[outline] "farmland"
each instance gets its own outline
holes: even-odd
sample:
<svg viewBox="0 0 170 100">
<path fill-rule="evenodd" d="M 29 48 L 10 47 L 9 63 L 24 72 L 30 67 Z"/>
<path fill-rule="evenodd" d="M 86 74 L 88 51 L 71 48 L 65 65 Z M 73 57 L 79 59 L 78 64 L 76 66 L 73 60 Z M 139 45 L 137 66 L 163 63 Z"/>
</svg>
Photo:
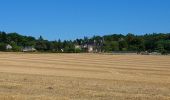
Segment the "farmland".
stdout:
<svg viewBox="0 0 170 100">
<path fill-rule="evenodd" d="M 113 55 L 91 54 L 35 54 L 13 53 L 0 53 L 0 100 L 90 100 L 88 99 L 95 100 L 170 100 L 170 56 L 160 56 L 128 55 Z"/>
</svg>

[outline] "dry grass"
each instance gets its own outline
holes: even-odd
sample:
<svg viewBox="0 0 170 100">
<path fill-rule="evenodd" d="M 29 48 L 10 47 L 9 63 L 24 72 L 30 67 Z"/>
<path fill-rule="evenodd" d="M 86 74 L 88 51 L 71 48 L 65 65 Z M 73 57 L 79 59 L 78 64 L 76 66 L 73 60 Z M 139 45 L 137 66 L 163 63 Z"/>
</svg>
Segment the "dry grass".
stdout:
<svg viewBox="0 0 170 100">
<path fill-rule="evenodd" d="M 109 55 L 87 54 L 33 54 L 11 53 L 0 53 L 0 100 L 90 100 L 88 99 L 95 100 L 170 100 L 170 56 L 152 56 L 130 55 Z"/>
</svg>

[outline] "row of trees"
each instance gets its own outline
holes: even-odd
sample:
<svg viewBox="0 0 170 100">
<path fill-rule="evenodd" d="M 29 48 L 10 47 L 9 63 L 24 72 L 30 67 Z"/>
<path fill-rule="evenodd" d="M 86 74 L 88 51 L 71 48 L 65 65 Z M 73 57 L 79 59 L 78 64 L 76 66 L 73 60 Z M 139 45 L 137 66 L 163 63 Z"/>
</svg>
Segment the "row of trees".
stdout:
<svg viewBox="0 0 170 100">
<path fill-rule="evenodd" d="M 127 51 L 140 52 L 144 51 L 153 52 L 159 52 L 163 54 L 168 53 L 170 53 L 170 33 L 156 33 L 141 35 L 135 35 L 131 33 L 130 33 L 126 35 L 119 34 L 107 35 L 100 37 L 102 36 L 95 36 L 89 39 L 80 39 L 76 40 L 78 44 L 88 41 L 95 41 L 96 45 L 97 43 L 99 47 L 100 46 L 103 52 L 123 51 Z"/>
<path fill-rule="evenodd" d="M 64 52 L 62 51 L 67 52 L 75 52 L 74 48 L 74 44 L 73 41 L 60 41 L 62 40 L 54 41 L 49 41 L 42 38 L 44 37 L 40 36 L 37 40 L 35 37 L 29 36 L 24 36 L 17 33 L 10 33 L 0 32 L 0 51 L 7 51 L 6 49 L 6 45 L 8 44 L 12 46 L 12 50 L 10 51 L 21 51 L 22 49 L 22 48 L 30 46 L 35 48 L 37 50 L 41 52 Z"/>
<path fill-rule="evenodd" d="M 86 45 L 90 44 L 94 45 L 98 48 L 100 48 L 101 52 L 124 51 L 130 51 L 139 52 L 144 51 L 153 52 L 170 53 L 170 33 L 156 33 L 141 35 L 135 35 L 130 33 L 126 35 L 118 34 L 109 35 L 101 36 L 94 36 L 91 38 L 84 37 L 84 39 L 68 40 L 63 41 L 59 40 L 55 41 L 49 41 L 42 38 L 44 37 L 41 36 L 37 39 L 31 36 L 23 36 L 17 33 L 10 33 L 0 32 L 0 50 L 2 51 L 6 51 L 5 47 L 8 43 L 9 44 L 13 47 L 12 51 L 20 51 L 22 47 L 23 48 L 27 46 L 30 46 L 35 47 L 38 51 L 47 52 L 67 52 L 71 53 L 78 52 L 87 52 L 82 49 L 77 50 L 76 48 L 75 50 L 75 45 Z"/>
</svg>

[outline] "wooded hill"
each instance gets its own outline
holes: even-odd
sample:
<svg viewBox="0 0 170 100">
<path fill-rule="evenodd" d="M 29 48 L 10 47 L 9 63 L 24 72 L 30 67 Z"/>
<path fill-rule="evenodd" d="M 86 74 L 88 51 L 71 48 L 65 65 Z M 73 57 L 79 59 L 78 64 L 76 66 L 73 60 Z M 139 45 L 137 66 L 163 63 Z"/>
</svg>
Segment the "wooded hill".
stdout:
<svg viewBox="0 0 170 100">
<path fill-rule="evenodd" d="M 99 51 L 96 52 L 104 52 L 123 51 L 128 51 L 139 52 L 143 51 L 154 52 L 159 52 L 163 54 L 170 53 L 170 33 L 156 33 L 141 35 L 135 35 L 130 33 L 126 35 L 120 34 L 116 34 L 101 36 L 94 36 L 90 38 L 86 37 L 83 38 L 85 39 L 67 40 L 62 41 L 60 40 L 52 41 L 44 40 L 42 36 L 40 36 L 37 40 L 35 37 L 29 36 L 24 36 L 17 33 L 12 33 L 0 32 L 0 51 L 20 51 L 23 49 L 22 48 L 30 46 L 35 48 L 37 51 L 46 52 L 64 52 L 68 53 L 81 52 L 87 52 L 85 49 L 81 48 L 75 48 L 75 45 L 77 45 L 81 47 L 87 45 L 91 45 L 96 47 Z M 6 45 L 11 45 L 12 47 L 12 49 L 11 50 L 7 50 Z"/>
</svg>

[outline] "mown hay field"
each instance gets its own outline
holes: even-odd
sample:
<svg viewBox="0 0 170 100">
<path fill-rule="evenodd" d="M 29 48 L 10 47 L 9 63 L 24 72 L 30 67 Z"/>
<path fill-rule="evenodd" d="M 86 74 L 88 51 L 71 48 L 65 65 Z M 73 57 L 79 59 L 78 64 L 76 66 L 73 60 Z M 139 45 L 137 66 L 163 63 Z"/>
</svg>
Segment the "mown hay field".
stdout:
<svg viewBox="0 0 170 100">
<path fill-rule="evenodd" d="M 132 55 L 112 55 L 90 54 L 35 54 L 13 53 L 0 53 L 0 100 L 170 100 L 170 56 L 154 56 Z"/>
</svg>

